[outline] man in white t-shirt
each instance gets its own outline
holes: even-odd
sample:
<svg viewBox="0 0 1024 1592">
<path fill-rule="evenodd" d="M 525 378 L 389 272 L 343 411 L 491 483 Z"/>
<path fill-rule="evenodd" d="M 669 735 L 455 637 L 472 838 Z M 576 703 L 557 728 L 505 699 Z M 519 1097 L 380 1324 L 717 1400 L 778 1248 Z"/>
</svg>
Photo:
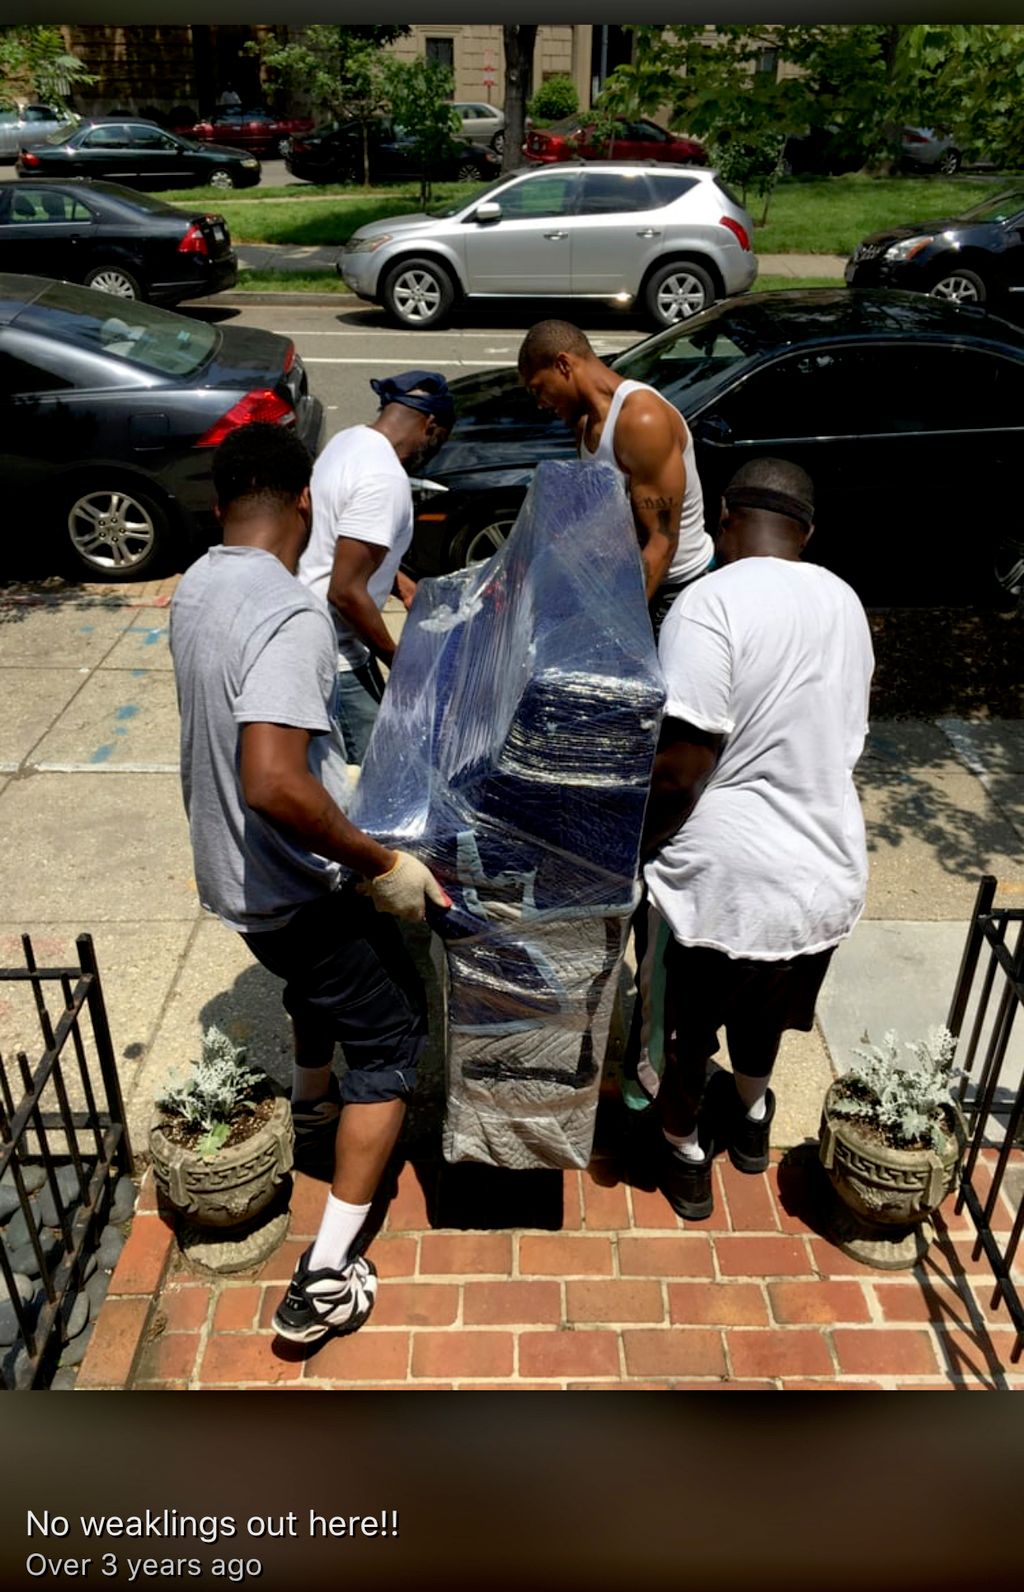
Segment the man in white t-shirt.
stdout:
<svg viewBox="0 0 1024 1592">
<path fill-rule="evenodd" d="M 384 689 L 379 661 L 390 667 L 396 647 L 380 613 L 387 598 L 399 581 L 399 566 L 413 535 L 413 506 L 409 475 L 421 470 L 446 439 L 454 420 L 454 407 L 445 378 L 436 372 L 411 371 L 369 383 L 382 405 L 375 423 L 347 428 L 333 437 L 317 458 L 312 477 L 313 525 L 310 541 L 298 568 L 299 579 L 329 604 L 338 639 L 337 719 L 351 764 L 362 761 Z M 416 586 L 403 578 L 402 597 L 408 607 Z"/>
<path fill-rule="evenodd" d="M 863 908 L 867 876 L 864 824 L 852 776 L 866 735 L 873 658 L 868 623 L 856 594 L 837 576 L 799 558 L 813 528 L 813 488 L 804 471 L 781 460 L 757 460 L 745 465 L 726 487 L 715 570 L 678 597 L 663 626 L 658 653 L 669 691 L 643 838 L 650 917 L 641 983 L 645 996 L 645 1042 L 637 1078 L 648 1094 L 657 1094 L 659 1183 L 675 1211 L 693 1220 L 712 1214 L 711 1158 L 722 1147 L 741 1172 L 764 1171 L 775 1102 L 768 1084 L 783 1031 L 812 1027 L 815 1001 L 835 945 L 851 931 Z M 716 1073 L 702 1111 L 707 1065 L 725 1027 L 733 1073 Z"/>
</svg>

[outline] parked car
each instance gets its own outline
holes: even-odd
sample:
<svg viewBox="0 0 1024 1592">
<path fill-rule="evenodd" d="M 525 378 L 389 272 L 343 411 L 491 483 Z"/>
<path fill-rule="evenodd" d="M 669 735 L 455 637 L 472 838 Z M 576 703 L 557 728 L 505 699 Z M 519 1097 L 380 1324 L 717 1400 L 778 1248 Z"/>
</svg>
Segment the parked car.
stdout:
<svg viewBox="0 0 1024 1592">
<path fill-rule="evenodd" d="M 40 142 L 63 127 L 74 126 L 77 120 L 65 110 L 39 104 L 28 104 L 0 109 L 0 160 L 15 160 L 20 147 L 30 147 Z"/>
<path fill-rule="evenodd" d="M 594 128 L 575 115 L 545 129 L 533 128 L 528 133 L 522 152 L 528 162 L 553 163 L 575 158 L 586 159 L 610 159 L 626 161 L 653 160 L 696 165 L 706 165 L 707 156 L 703 145 L 697 140 L 673 133 L 646 118 L 631 120 L 620 118 L 610 154 L 604 144 L 596 141 Z"/>
<path fill-rule="evenodd" d="M 363 173 L 363 140 L 361 124 L 350 122 L 343 124 L 330 124 L 311 133 L 294 137 L 290 151 L 285 158 L 286 167 L 293 176 L 315 183 L 361 181 Z M 384 119 L 370 125 L 368 136 L 369 174 L 371 181 L 418 180 L 423 175 L 421 159 L 412 136 L 399 126 Z M 500 171 L 500 158 L 491 149 L 467 142 L 455 140 L 449 157 L 437 162 L 426 175 L 434 181 L 466 180 L 491 181 Z"/>
<path fill-rule="evenodd" d="M 479 102 L 453 102 L 453 108 L 460 116 L 462 137 L 470 142 L 486 144 L 499 155 L 503 153 L 506 120 L 503 112 L 490 104 Z"/>
<path fill-rule="evenodd" d="M 999 313 L 1017 314 L 1024 309 L 1024 187 L 974 205 L 956 217 L 927 222 L 906 223 L 869 236 L 857 248 L 846 265 L 846 280 L 849 286 L 911 289 L 962 304 L 986 305 Z"/>
<path fill-rule="evenodd" d="M 9 540 L 28 541 L 86 578 L 122 581 L 181 565 L 215 534 L 210 467 L 214 448 L 234 428 L 256 420 L 293 426 L 313 452 L 323 440 L 323 409 L 309 392 L 305 370 L 290 339 L 260 330 L 211 325 L 136 301 L 114 301 L 87 288 L 20 274 L 0 274 L 0 470 Z"/>
<path fill-rule="evenodd" d="M 933 172 L 948 176 L 955 174 L 959 170 L 962 160 L 962 153 L 948 133 L 930 128 L 903 126 L 899 134 L 899 162 L 906 169 Z"/>
<path fill-rule="evenodd" d="M 260 160 L 235 150 L 199 143 L 185 136 L 166 131 L 153 122 L 90 119 L 71 131 L 60 129 L 35 148 L 21 148 L 16 166 L 19 177 L 93 177 L 148 189 L 205 185 L 223 189 L 251 187 L 260 181 Z"/>
<path fill-rule="evenodd" d="M 438 215 L 412 214 L 376 221 L 355 231 L 336 267 L 354 293 L 382 305 L 397 324 L 420 329 L 440 324 L 461 298 L 482 296 L 541 298 L 581 296 L 628 303 L 638 299 L 654 324 L 663 326 L 699 311 L 723 295 L 745 291 L 757 276 L 750 217 L 710 170 L 596 163 L 520 170 Z"/>
<path fill-rule="evenodd" d="M 1024 438 L 1024 331 L 982 313 L 904 293 L 850 292 L 839 288 L 747 295 L 731 300 L 635 346 L 609 362 L 620 375 L 650 383 L 680 410 L 693 433 L 709 531 L 716 527 L 722 488 L 743 462 L 762 456 L 787 458 L 807 469 L 816 485 L 816 527 L 806 555 L 848 580 L 867 604 L 960 604 L 1020 597 L 1024 588 L 1024 534 L 1007 513 Z M 490 555 L 507 536 L 539 459 L 574 457 L 576 440 L 562 423 L 537 409 L 513 369 L 461 377 L 452 384 L 458 419 L 450 438 L 433 462 L 421 496 L 407 566 L 412 575 L 433 575 Z"/>
<path fill-rule="evenodd" d="M 237 279 L 237 260 L 226 221 L 220 215 L 177 209 L 157 198 L 105 183 L 20 180 L 0 182 L 0 271 L 47 276 L 80 283 L 126 299 L 143 299 L 170 305 L 232 287 Z"/>
<path fill-rule="evenodd" d="M 282 118 L 265 109 L 224 109 L 208 120 L 197 121 L 187 131 L 191 137 L 201 142 L 240 148 L 261 157 L 282 157 L 287 156 L 293 135 L 309 133 L 315 127 L 311 118 Z"/>
</svg>

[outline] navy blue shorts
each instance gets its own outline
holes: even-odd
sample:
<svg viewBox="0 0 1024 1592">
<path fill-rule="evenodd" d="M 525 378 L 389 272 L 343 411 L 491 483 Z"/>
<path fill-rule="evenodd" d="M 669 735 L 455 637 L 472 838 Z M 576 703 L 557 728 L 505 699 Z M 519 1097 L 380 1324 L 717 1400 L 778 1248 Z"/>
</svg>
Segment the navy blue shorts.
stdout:
<svg viewBox="0 0 1024 1592">
<path fill-rule="evenodd" d="M 413 1091 L 427 1034 L 425 993 L 394 918 L 377 912 L 371 901 L 347 886 L 304 905 L 284 927 L 241 936 L 262 965 L 286 982 L 282 1000 L 287 1011 L 307 1032 L 341 1044 L 349 1071 L 341 1080 L 341 1096 L 345 1103 L 378 1103 L 404 1098 Z"/>
</svg>

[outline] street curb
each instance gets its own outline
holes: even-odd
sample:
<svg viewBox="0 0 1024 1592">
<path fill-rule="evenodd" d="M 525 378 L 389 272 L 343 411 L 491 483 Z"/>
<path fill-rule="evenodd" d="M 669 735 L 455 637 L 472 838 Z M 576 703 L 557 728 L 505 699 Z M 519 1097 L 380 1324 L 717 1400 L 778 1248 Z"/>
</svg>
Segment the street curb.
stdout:
<svg viewBox="0 0 1024 1592">
<path fill-rule="evenodd" d="M 187 301 L 190 307 L 212 307 L 256 305 L 299 305 L 328 306 L 340 302 L 348 306 L 354 301 L 362 303 L 367 301 L 357 300 L 354 294 L 341 292 L 329 293 L 313 291 L 306 292 L 298 291 L 256 291 L 239 293 L 225 292 L 209 297 Z"/>
</svg>

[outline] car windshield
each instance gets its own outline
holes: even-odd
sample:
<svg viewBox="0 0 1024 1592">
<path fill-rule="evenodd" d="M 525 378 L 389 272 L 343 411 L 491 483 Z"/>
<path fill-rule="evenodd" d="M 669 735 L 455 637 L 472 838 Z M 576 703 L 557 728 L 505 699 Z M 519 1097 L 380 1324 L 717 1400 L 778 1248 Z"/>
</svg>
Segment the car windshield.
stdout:
<svg viewBox="0 0 1024 1592">
<path fill-rule="evenodd" d="M 149 373 L 165 377 L 190 377 L 207 363 L 222 339 L 217 328 L 135 301 L 118 301 L 115 306 L 106 295 L 90 289 L 55 283 L 43 290 L 17 319 L 21 326 L 90 351 L 109 354 Z"/>
<path fill-rule="evenodd" d="M 962 212 L 962 219 L 977 222 L 1000 222 L 1020 213 L 1024 208 L 1024 189 L 1007 192 L 994 198 L 989 198 Z"/>
<path fill-rule="evenodd" d="M 77 125 L 69 122 L 62 125 L 46 136 L 44 142 L 50 145 L 60 145 L 67 142 L 70 137 L 77 131 Z"/>
<path fill-rule="evenodd" d="M 487 200 L 491 195 L 508 186 L 512 176 L 521 176 L 521 171 L 500 177 L 477 189 L 469 198 L 463 197 L 452 204 L 430 208 L 425 213 L 437 219 L 450 218 L 462 212 L 470 205 L 476 205 Z"/>
<path fill-rule="evenodd" d="M 760 350 L 761 342 L 740 319 L 733 321 L 716 310 L 696 317 L 649 340 L 611 361 L 611 368 L 628 379 L 642 381 L 677 400 L 684 394 L 689 407 L 737 364 Z"/>
</svg>

